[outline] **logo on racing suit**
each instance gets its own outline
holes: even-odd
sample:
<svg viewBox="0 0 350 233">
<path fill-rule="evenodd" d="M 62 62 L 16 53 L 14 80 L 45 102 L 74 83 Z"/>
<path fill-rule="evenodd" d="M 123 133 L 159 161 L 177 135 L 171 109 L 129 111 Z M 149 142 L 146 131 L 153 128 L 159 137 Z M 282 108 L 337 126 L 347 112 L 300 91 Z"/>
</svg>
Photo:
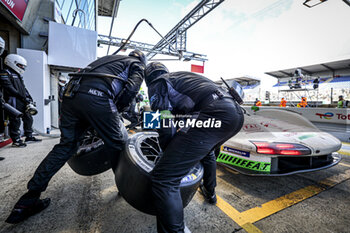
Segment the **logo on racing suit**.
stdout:
<svg viewBox="0 0 350 233">
<path fill-rule="evenodd" d="M 161 113 L 160 115 L 159 110 L 155 111 L 157 112 L 144 112 L 143 120 L 144 118 L 143 127 L 145 129 L 159 129 L 161 125 Z"/>
<path fill-rule="evenodd" d="M 88 93 L 96 96 L 103 97 L 103 92 L 100 91 L 92 88 L 90 88 L 88 92 Z"/>
</svg>

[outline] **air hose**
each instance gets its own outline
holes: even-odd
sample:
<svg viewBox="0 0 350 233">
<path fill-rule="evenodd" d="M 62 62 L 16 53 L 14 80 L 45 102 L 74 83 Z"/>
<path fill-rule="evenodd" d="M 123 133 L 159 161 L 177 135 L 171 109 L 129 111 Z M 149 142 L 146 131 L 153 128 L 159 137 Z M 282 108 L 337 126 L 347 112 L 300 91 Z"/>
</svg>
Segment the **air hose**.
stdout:
<svg viewBox="0 0 350 233">
<path fill-rule="evenodd" d="M 140 24 L 143 22 L 146 22 L 161 38 L 166 41 L 169 46 L 170 46 L 173 51 L 177 53 L 181 56 L 181 54 L 175 49 L 174 48 L 168 40 L 160 34 L 150 22 L 146 19 L 141 19 L 136 25 L 128 37 L 119 49 L 112 54 L 112 55 L 116 55 L 120 50 L 122 50 L 131 38 Z"/>
</svg>

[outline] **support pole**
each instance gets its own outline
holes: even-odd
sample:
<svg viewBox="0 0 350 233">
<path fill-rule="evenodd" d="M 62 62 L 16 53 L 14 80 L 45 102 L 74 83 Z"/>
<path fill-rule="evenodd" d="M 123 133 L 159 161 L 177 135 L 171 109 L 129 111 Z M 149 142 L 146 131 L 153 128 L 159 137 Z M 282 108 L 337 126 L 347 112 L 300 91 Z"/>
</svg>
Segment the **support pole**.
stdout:
<svg viewBox="0 0 350 233">
<path fill-rule="evenodd" d="M 114 5 L 114 7 L 112 16 L 112 20 L 109 34 L 109 38 L 111 38 L 111 35 L 114 23 L 115 18 L 116 18 L 119 6 L 120 0 L 115 0 Z M 110 48 L 110 43 L 108 46 L 107 53 L 108 56 Z"/>
<path fill-rule="evenodd" d="M 333 88 L 331 88 L 331 104 L 333 104 Z"/>
</svg>

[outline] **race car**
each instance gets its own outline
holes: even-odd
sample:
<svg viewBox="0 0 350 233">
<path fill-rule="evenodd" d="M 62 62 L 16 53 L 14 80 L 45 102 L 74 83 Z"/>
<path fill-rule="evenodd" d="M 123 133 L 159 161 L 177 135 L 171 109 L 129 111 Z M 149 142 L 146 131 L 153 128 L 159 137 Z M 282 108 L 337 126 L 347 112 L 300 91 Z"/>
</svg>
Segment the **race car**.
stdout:
<svg viewBox="0 0 350 233">
<path fill-rule="evenodd" d="M 341 159 L 341 155 L 336 152 L 341 148 L 341 143 L 338 139 L 327 133 L 319 130 L 308 120 L 297 113 L 285 110 L 269 109 L 271 110 L 261 110 L 254 113 L 245 112 L 245 118 L 242 130 L 236 135 L 224 143 L 216 153 L 218 163 L 244 174 L 249 175 L 272 176 L 281 176 L 304 172 L 314 171 L 331 167 L 339 163 Z"/>
</svg>

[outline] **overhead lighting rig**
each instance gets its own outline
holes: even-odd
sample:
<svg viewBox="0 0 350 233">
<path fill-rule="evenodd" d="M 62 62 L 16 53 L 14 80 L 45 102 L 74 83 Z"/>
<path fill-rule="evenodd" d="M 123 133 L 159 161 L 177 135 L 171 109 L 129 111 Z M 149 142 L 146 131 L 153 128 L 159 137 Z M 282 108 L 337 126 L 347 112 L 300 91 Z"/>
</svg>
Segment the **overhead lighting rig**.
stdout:
<svg viewBox="0 0 350 233">
<path fill-rule="evenodd" d="M 302 4 L 304 5 L 310 8 L 311 8 L 320 4 L 327 1 L 328 0 L 307 0 Z"/>
<path fill-rule="evenodd" d="M 328 0 L 307 0 L 302 4 L 308 7 L 309 8 L 311 8 L 327 1 Z M 343 2 L 347 4 L 349 7 L 350 5 L 350 0 L 343 0 Z"/>
</svg>

